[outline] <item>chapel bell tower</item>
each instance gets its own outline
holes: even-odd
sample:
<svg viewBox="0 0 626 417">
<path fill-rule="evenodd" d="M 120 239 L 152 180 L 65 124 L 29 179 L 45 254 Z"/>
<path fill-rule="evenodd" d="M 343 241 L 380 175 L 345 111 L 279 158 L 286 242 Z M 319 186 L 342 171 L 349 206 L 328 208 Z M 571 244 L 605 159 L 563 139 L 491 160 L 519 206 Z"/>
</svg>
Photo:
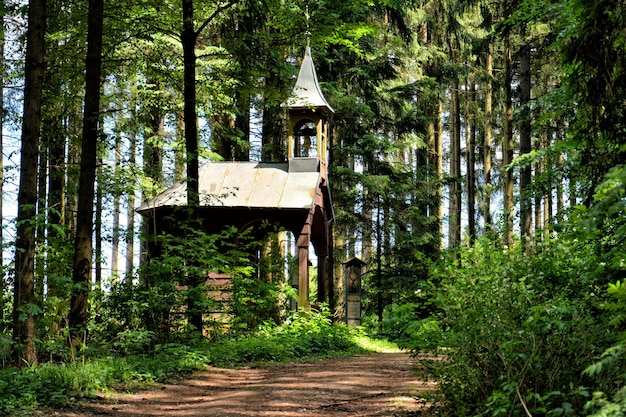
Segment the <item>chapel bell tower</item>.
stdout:
<svg viewBox="0 0 626 417">
<path fill-rule="evenodd" d="M 333 213 L 327 174 L 327 156 L 329 127 L 329 120 L 334 111 L 324 97 L 320 88 L 312 58 L 308 41 L 296 83 L 292 91 L 291 97 L 286 103 L 289 112 L 288 133 L 288 159 L 289 173 L 294 179 L 309 176 L 315 179 L 317 186 L 314 192 L 314 200 L 301 231 L 295 232 L 298 254 L 298 279 L 292 284 L 298 288 L 297 307 L 304 308 L 308 307 L 309 281 L 308 263 L 309 246 L 312 242 L 318 260 L 317 293 L 318 301 L 326 300 L 327 274 L 327 261 L 329 254 L 329 224 L 333 217 Z"/>
<path fill-rule="evenodd" d="M 324 97 L 319 86 L 314 65 L 311 56 L 310 46 L 307 45 L 296 83 L 292 92 L 292 97 L 287 103 L 289 110 L 289 125 L 288 157 L 290 161 L 294 158 L 314 158 L 319 160 L 324 168 L 326 164 L 328 144 L 327 145 L 329 118 L 334 111 Z"/>
</svg>

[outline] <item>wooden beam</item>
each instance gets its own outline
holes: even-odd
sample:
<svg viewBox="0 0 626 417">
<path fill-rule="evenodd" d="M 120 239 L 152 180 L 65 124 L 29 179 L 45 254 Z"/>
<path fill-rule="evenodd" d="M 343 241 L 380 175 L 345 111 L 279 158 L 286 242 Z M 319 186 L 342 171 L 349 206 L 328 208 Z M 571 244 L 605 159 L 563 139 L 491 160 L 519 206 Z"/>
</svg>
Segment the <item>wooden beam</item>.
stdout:
<svg viewBox="0 0 626 417">
<path fill-rule="evenodd" d="M 299 265 L 298 274 L 299 272 L 298 281 L 298 309 L 305 308 L 303 309 L 308 309 L 309 307 L 308 297 L 309 293 L 309 285 L 308 262 L 308 258 L 309 250 L 308 246 L 298 246 L 298 257 Z"/>
</svg>

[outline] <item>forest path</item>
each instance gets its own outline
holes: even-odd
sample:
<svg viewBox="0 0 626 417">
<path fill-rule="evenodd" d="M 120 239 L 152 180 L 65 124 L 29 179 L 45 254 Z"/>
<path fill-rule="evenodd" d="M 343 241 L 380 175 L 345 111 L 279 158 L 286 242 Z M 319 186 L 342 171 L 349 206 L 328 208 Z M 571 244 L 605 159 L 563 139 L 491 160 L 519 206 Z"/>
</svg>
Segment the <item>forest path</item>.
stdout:
<svg viewBox="0 0 626 417">
<path fill-rule="evenodd" d="M 211 368 L 194 374 L 187 379 L 130 394 L 118 393 L 62 411 L 52 411 L 52 415 L 59 417 L 102 417 L 106 416 L 129 417 L 169 417 L 180 416 L 191 417 L 220 416 L 239 417 L 264 416 L 279 417 L 312 416 L 429 416 L 429 404 L 419 400 L 418 395 L 434 392 L 434 384 L 420 379 L 416 371 L 420 368 L 417 360 L 406 353 L 393 352 L 372 354 L 252 368 L 229 369 Z"/>
</svg>

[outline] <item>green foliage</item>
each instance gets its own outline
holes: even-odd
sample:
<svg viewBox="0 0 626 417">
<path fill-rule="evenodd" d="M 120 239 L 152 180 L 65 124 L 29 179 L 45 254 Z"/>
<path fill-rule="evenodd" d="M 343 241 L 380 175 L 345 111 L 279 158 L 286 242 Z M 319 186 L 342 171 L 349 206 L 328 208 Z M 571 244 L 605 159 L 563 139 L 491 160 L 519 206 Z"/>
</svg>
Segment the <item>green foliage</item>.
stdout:
<svg viewBox="0 0 626 417">
<path fill-rule="evenodd" d="M 594 393 L 593 397 L 586 405 L 585 410 L 594 412 L 589 416 L 594 417 L 620 417 L 626 415 L 626 389 L 623 388 L 617 392 L 613 400 L 607 400 L 606 396 L 603 393 L 599 392 Z"/>
<path fill-rule="evenodd" d="M 626 337 L 621 330 L 626 316 L 626 288 L 623 284 L 626 254 L 623 243 L 626 232 L 623 213 L 624 173 L 619 165 L 612 170 L 598 188 L 592 206 L 572 208 L 567 222 L 561 223 L 557 229 L 559 233 L 550 239 L 535 242 L 532 252 L 522 250 L 521 245 L 506 248 L 488 239 L 482 239 L 434 265 L 430 270 L 430 279 L 436 284 L 430 296 L 440 310 L 425 320 L 416 314 L 417 305 L 413 303 L 396 308 L 387 320 L 400 331 L 399 336 L 403 346 L 430 355 L 429 368 L 439 384 L 445 412 L 451 415 L 520 415 L 571 416 L 591 413 L 596 416 L 622 415 L 624 403 L 623 355 Z"/>
<path fill-rule="evenodd" d="M 554 240 L 537 246 L 537 252 L 531 256 L 516 250 L 508 250 L 484 238 L 472 247 L 459 251 L 457 259 L 449 258 L 431 269 L 432 278 L 441 283 L 435 295 L 440 312 L 427 319 L 412 319 L 415 304 L 395 309 L 392 319 L 403 332 L 403 346 L 431 355 L 429 366 L 439 385 L 446 408 L 451 415 L 524 415 L 522 404 L 534 415 L 574 415 L 572 410 L 580 410 L 588 398 L 588 392 L 581 388 L 590 381 L 580 372 L 608 345 L 607 317 L 596 308 L 599 302 L 598 275 L 591 275 L 590 250 L 584 251 L 575 239 Z"/>
<path fill-rule="evenodd" d="M 32 409 L 40 405 L 60 406 L 65 405 L 70 397 L 80 398 L 92 395 L 95 391 L 106 386 L 106 376 L 98 365 L 91 363 L 83 365 L 78 363 L 56 365 L 48 364 L 16 370 L 8 370 L 0 372 L 0 386 L 2 401 L 0 401 L 0 414 L 15 413 L 20 410 Z"/>
<path fill-rule="evenodd" d="M 626 350 L 626 332 L 621 330 L 626 319 L 626 285 L 620 281 L 608 285 L 608 293 L 612 299 L 603 303 L 601 307 L 612 315 L 609 324 L 620 331 L 615 338 L 615 344 L 604 351 L 599 360 L 587 367 L 583 372 L 597 380 L 604 380 L 613 379 L 614 383 L 598 387 L 604 390 L 595 391 L 593 397 L 586 405 L 586 411 L 593 411 L 593 417 L 622 415 L 626 410 L 626 390 L 622 387 L 622 382 L 626 376 L 624 369 L 624 354 Z M 612 399 L 606 398 L 613 395 Z"/>
<path fill-rule="evenodd" d="M 216 366 L 234 366 L 249 362 L 259 362 L 301 360 L 313 357 L 339 355 L 347 353 L 361 351 L 355 340 L 355 336 L 347 326 L 332 323 L 332 317 L 326 308 L 320 312 L 316 311 L 294 313 L 280 326 L 265 326 L 254 336 L 235 339 L 229 339 L 217 343 L 213 349 Z"/>
<path fill-rule="evenodd" d="M 231 294 L 228 304 L 228 312 L 231 318 L 230 322 L 231 332 L 248 332 L 256 330 L 258 326 L 267 321 L 278 323 L 282 321 L 286 306 L 286 302 L 291 294 L 294 298 L 293 288 L 286 284 L 284 272 L 284 260 L 278 243 L 279 235 L 275 229 L 270 235 L 269 241 L 263 249 L 259 243 L 249 242 L 251 249 L 261 248 L 260 260 L 254 257 L 248 261 L 255 264 L 257 268 L 234 269 L 232 273 L 231 288 Z M 270 230 L 268 224 L 261 226 Z"/>
<path fill-rule="evenodd" d="M 183 346 L 160 346 L 153 355 L 148 355 L 121 357 L 110 357 L 58 364 L 48 363 L 19 370 L 8 370 L 0 372 L 0 414 L 12 413 L 19 415 L 19 410 L 31 410 L 39 406 L 60 407 L 78 399 L 91 397 L 101 391 L 109 389 L 115 386 L 160 381 L 179 374 L 201 369 L 208 361 L 207 351 Z"/>
<path fill-rule="evenodd" d="M 122 297 L 120 301 L 128 306 L 113 314 L 125 313 L 127 318 L 119 318 L 116 322 L 129 327 L 132 317 L 141 316 L 146 329 L 154 333 L 156 343 L 170 342 L 187 333 L 191 314 L 201 314 L 208 318 L 212 314 L 229 315 L 231 332 L 251 331 L 265 320 L 279 321 L 279 316 L 284 307 L 280 304 L 285 280 L 274 270 L 283 264 L 276 258 L 276 253 L 261 262 L 256 257 L 263 243 L 252 238 L 250 230 L 241 231 L 234 228 L 226 228 L 222 234 L 207 235 L 193 227 L 183 227 L 175 233 L 162 235 L 157 237 L 159 256 L 153 257 L 140 273 L 140 285 L 136 288 L 129 286 L 126 294 L 113 291 L 113 296 Z M 212 272 L 230 278 L 230 283 L 215 287 L 209 277 Z M 216 326 L 220 323 L 208 323 L 204 324 Z"/>
</svg>

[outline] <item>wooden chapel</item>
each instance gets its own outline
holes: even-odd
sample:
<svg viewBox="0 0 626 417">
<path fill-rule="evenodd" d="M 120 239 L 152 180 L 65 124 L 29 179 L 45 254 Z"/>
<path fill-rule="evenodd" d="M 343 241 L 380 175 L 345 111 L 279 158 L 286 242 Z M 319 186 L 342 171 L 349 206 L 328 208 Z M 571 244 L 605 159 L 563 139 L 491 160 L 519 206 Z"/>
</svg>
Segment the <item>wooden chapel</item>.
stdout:
<svg viewBox="0 0 626 417">
<path fill-rule="evenodd" d="M 208 233 L 217 233 L 227 226 L 234 226 L 241 230 L 249 226 L 257 225 L 264 221 L 278 225 L 293 233 L 296 241 L 298 265 L 298 307 L 309 308 L 309 249 L 312 244 L 318 259 L 318 299 L 324 300 L 327 281 L 327 262 L 330 242 L 329 225 L 333 218 L 333 211 L 327 172 L 328 126 L 333 110 L 324 97 L 319 85 L 309 45 L 307 45 L 297 79 L 290 98 L 284 104 L 288 112 L 288 134 L 287 161 L 280 163 L 248 162 L 208 162 L 201 166 L 199 172 L 200 207 L 197 213 L 202 228 Z M 176 229 L 176 222 L 171 220 L 173 212 L 187 204 L 186 183 L 181 181 L 140 206 L 137 210 L 147 220 L 149 235 L 155 235 L 164 231 L 171 232 Z M 149 248 L 148 252 L 158 252 L 158 248 Z"/>
</svg>

